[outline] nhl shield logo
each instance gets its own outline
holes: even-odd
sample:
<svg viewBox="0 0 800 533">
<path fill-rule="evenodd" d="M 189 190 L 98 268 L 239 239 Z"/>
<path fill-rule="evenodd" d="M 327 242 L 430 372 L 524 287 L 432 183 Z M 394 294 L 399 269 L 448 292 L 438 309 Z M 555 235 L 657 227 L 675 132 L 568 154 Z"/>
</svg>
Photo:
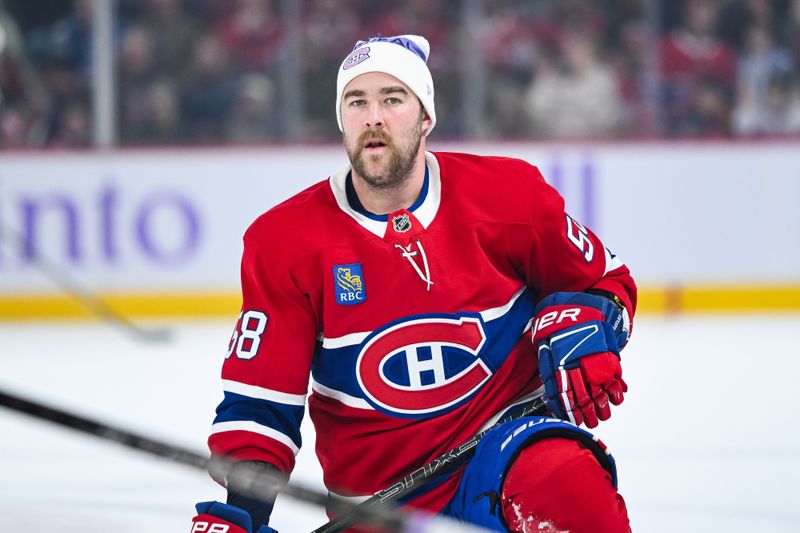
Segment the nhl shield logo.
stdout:
<svg viewBox="0 0 800 533">
<path fill-rule="evenodd" d="M 409 215 L 404 213 L 396 216 L 392 218 L 392 223 L 394 231 L 400 233 L 404 233 L 410 230 L 412 225 Z"/>
</svg>

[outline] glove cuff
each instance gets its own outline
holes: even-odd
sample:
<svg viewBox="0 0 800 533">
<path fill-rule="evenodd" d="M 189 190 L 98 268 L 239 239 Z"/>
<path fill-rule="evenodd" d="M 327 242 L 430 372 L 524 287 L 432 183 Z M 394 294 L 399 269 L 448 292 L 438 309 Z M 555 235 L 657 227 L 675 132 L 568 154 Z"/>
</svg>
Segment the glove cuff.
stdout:
<svg viewBox="0 0 800 533">
<path fill-rule="evenodd" d="M 621 351 L 629 339 L 630 323 L 628 311 L 617 296 L 609 293 L 610 297 L 606 295 L 604 291 L 595 291 L 596 295 L 585 292 L 558 292 L 548 295 L 539 302 L 534 311 L 534 316 L 539 317 L 547 308 L 557 306 L 570 306 L 587 307 L 595 309 L 602 315 L 602 320 L 609 326 L 616 340 L 616 344 Z M 598 296 L 597 292 L 601 292 L 603 294 Z"/>
<path fill-rule="evenodd" d="M 250 533 L 252 530 L 252 521 L 250 515 L 245 511 L 237 507 L 215 501 L 199 502 L 195 507 L 198 515 L 193 520 L 193 525 L 202 522 L 206 522 L 210 524 L 219 523 L 223 523 L 232 527 L 229 533 Z M 192 531 L 205 531 L 194 526 Z"/>
</svg>

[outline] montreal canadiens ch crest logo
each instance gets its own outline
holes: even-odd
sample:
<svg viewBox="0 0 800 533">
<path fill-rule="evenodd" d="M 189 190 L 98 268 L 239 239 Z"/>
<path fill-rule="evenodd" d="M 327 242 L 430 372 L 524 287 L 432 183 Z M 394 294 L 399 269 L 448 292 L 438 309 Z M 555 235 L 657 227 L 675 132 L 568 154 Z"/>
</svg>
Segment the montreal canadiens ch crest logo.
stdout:
<svg viewBox="0 0 800 533">
<path fill-rule="evenodd" d="M 473 396 L 493 374 L 480 356 L 486 337 L 481 319 L 476 316 L 455 317 L 451 315 L 419 318 L 392 324 L 375 332 L 363 342 L 356 364 L 356 375 L 360 386 L 370 403 L 379 410 L 398 416 L 427 418 L 455 408 Z"/>
<path fill-rule="evenodd" d="M 347 70 L 365 61 L 370 58 L 370 47 L 364 47 L 362 48 L 358 48 L 351 53 L 346 59 L 343 63 L 342 70 Z"/>
</svg>

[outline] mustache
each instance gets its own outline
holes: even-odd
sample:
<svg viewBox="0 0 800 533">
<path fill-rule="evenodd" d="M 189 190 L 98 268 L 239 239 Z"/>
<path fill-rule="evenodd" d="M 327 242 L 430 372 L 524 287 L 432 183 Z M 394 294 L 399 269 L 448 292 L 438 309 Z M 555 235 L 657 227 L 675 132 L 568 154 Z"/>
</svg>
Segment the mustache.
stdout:
<svg viewBox="0 0 800 533">
<path fill-rule="evenodd" d="M 386 144 L 390 148 L 394 148 L 394 144 L 390 136 L 385 131 L 379 130 L 371 131 L 369 130 L 364 132 L 358 137 L 356 145 L 358 152 L 361 152 L 366 144 L 370 140 L 376 139 Z"/>
</svg>

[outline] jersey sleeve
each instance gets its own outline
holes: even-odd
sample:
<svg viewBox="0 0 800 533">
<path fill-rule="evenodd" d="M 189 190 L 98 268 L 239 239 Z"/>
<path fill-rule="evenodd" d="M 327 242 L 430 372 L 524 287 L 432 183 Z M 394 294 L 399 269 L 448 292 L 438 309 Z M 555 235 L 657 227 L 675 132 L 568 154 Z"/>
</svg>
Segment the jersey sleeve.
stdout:
<svg viewBox="0 0 800 533">
<path fill-rule="evenodd" d="M 279 247 L 267 244 L 252 227 L 245 236 L 241 270 L 242 310 L 231 338 L 222 370 L 224 398 L 218 407 L 208 443 L 212 453 L 237 460 L 260 461 L 271 463 L 287 474 L 292 471 L 301 443 L 300 425 L 303 417 L 311 362 L 315 348 L 317 324 L 308 298 L 293 275 L 296 270 Z"/>
<path fill-rule="evenodd" d="M 529 223 L 513 229 L 510 253 L 518 260 L 528 285 L 537 291 L 537 300 L 555 292 L 571 292 L 602 291 L 617 297 L 627 312 L 628 322 L 634 316 L 637 299 L 637 288 L 628 268 L 615 254 L 611 252 L 591 230 L 565 212 L 564 200 L 554 188 L 547 184 L 537 168 L 531 167 L 532 175 L 532 191 Z"/>
</svg>

